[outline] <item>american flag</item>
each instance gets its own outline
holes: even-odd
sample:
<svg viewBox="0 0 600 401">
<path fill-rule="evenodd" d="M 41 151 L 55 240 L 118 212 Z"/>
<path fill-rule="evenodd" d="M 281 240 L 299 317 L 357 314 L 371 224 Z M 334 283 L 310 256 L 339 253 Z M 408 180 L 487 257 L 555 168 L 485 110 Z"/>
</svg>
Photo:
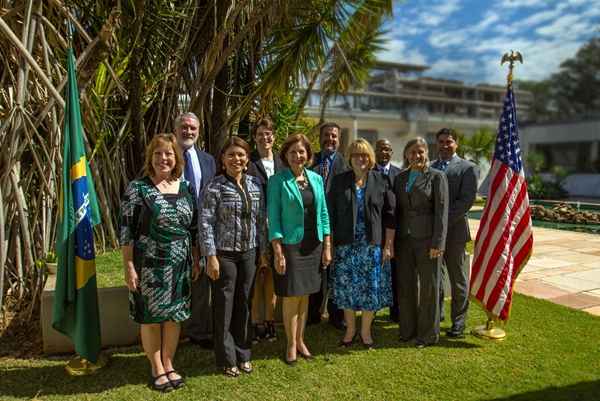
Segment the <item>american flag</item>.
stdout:
<svg viewBox="0 0 600 401">
<path fill-rule="evenodd" d="M 520 149 L 517 122 L 516 105 L 513 91 L 509 85 L 506 95 L 498 129 L 494 155 L 489 177 L 490 187 L 476 239 L 471 276 L 470 292 L 471 298 L 477 301 L 495 318 L 506 321 L 509 317 L 512 300 L 513 287 L 517 276 L 527 262 L 532 252 L 533 240 L 530 208 Z"/>
</svg>

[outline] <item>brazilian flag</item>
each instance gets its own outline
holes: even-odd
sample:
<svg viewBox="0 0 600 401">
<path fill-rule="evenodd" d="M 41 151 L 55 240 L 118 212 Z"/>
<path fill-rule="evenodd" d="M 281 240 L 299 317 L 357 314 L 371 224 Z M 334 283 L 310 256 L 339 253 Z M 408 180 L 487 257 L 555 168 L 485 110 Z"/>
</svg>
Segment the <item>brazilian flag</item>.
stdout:
<svg viewBox="0 0 600 401">
<path fill-rule="evenodd" d="M 93 226 L 100 222 L 100 218 L 94 186 L 84 148 L 79 96 L 76 79 L 75 60 L 72 48 L 68 48 L 67 65 L 68 81 L 66 93 L 66 102 L 63 144 L 63 165 L 56 246 L 58 265 L 53 310 L 53 328 L 71 338 L 77 354 L 93 363 L 97 362 L 101 346 L 94 245 Z"/>
</svg>

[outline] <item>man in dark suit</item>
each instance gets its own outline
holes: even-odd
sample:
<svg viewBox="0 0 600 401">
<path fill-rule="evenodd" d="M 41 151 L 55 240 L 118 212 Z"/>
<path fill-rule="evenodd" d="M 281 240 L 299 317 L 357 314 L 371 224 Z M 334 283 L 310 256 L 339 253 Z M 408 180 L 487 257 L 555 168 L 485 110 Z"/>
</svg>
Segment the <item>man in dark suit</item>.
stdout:
<svg viewBox="0 0 600 401">
<path fill-rule="evenodd" d="M 334 176 L 350 169 L 342 154 L 338 152 L 340 141 L 340 128 L 338 124 L 331 122 L 323 124 L 320 128 L 320 139 L 321 151 L 315 154 L 314 161 L 312 169 L 317 172 L 322 176 L 326 194 L 330 192 L 333 176 Z M 329 291 L 327 289 L 327 270 L 323 276 L 323 283 L 321 291 L 310 296 L 309 302 L 308 319 L 307 323 L 312 324 L 320 322 L 321 318 L 321 311 L 323 303 L 327 303 L 327 308 L 329 316 L 329 322 L 335 327 L 339 329 L 344 329 L 344 319 L 343 310 L 338 308 L 331 300 L 327 301 Z M 336 234 L 331 232 L 332 236 Z"/>
<path fill-rule="evenodd" d="M 385 139 L 379 139 L 376 143 L 375 149 L 376 161 L 375 169 L 389 178 L 390 187 L 393 187 L 395 177 L 400 173 L 401 169 L 395 166 L 390 162 L 393 154 L 393 149 L 389 140 Z M 391 259 L 392 276 L 391 274 L 392 283 L 393 303 L 390 309 L 390 319 L 395 322 L 398 322 L 398 315 L 399 311 L 398 307 L 397 278 L 395 271 L 396 266 L 395 259 Z"/>
<path fill-rule="evenodd" d="M 459 157 L 456 152 L 459 145 L 456 131 L 445 128 L 437 132 L 436 137 L 439 157 L 431 166 L 446 173 L 449 191 L 448 231 L 445 251 L 443 256 L 451 287 L 451 311 L 452 327 L 445 332 L 449 338 L 463 338 L 465 329 L 468 306 L 468 269 L 465 248 L 467 242 L 471 240 L 467 215 L 476 197 L 477 187 L 478 169 L 476 165 Z M 440 297 L 441 307 L 443 307 L 443 286 L 440 286 Z"/>
<path fill-rule="evenodd" d="M 181 115 L 175 120 L 175 133 L 178 144 L 183 154 L 185 163 L 184 168 L 184 178 L 191 183 L 197 200 L 198 209 L 201 210 L 200 196 L 201 190 L 214 178 L 216 171 L 215 159 L 209 154 L 200 149 L 197 145 L 199 134 L 199 120 L 195 114 L 189 112 Z M 212 337 L 213 333 L 213 319 L 210 280 L 207 274 L 202 274 L 199 279 L 192 283 L 191 317 L 185 324 L 185 331 L 190 340 L 204 348 L 213 349 Z"/>
</svg>

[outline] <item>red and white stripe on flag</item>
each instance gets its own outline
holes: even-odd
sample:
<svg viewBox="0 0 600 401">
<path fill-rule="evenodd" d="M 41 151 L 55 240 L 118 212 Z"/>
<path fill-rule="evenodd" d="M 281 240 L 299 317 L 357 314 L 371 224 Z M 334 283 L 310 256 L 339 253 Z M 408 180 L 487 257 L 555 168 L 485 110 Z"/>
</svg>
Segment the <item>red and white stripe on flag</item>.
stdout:
<svg viewBox="0 0 600 401">
<path fill-rule="evenodd" d="M 520 158 L 520 151 L 516 126 L 516 111 L 507 106 L 510 102 L 514 108 L 514 99 L 510 90 L 509 91 L 498 134 L 495 154 L 490 173 L 490 189 L 476 238 L 471 274 L 470 295 L 484 307 L 494 317 L 505 321 L 509 317 L 514 284 L 517 276 L 526 264 L 532 251 L 533 241 L 531 215 L 526 183 Z M 515 124 L 509 126 L 509 121 Z"/>
</svg>

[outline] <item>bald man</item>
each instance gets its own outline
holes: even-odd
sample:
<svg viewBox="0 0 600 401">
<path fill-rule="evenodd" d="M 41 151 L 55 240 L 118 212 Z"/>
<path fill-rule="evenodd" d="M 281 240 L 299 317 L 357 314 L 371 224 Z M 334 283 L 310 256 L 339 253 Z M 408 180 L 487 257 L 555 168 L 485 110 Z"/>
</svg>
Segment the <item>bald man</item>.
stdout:
<svg viewBox="0 0 600 401">
<path fill-rule="evenodd" d="M 401 169 L 391 164 L 391 160 L 393 153 L 393 149 L 389 140 L 385 139 L 379 139 L 376 143 L 375 151 L 376 159 L 376 164 L 373 168 L 388 177 L 391 186 L 393 187 L 395 177 L 400 173 Z M 399 310 L 398 310 L 397 287 L 397 276 L 395 273 L 395 258 L 391 260 L 392 276 L 391 274 L 392 281 L 393 303 L 390 309 L 390 319 L 395 322 L 398 322 L 398 316 Z"/>
</svg>

